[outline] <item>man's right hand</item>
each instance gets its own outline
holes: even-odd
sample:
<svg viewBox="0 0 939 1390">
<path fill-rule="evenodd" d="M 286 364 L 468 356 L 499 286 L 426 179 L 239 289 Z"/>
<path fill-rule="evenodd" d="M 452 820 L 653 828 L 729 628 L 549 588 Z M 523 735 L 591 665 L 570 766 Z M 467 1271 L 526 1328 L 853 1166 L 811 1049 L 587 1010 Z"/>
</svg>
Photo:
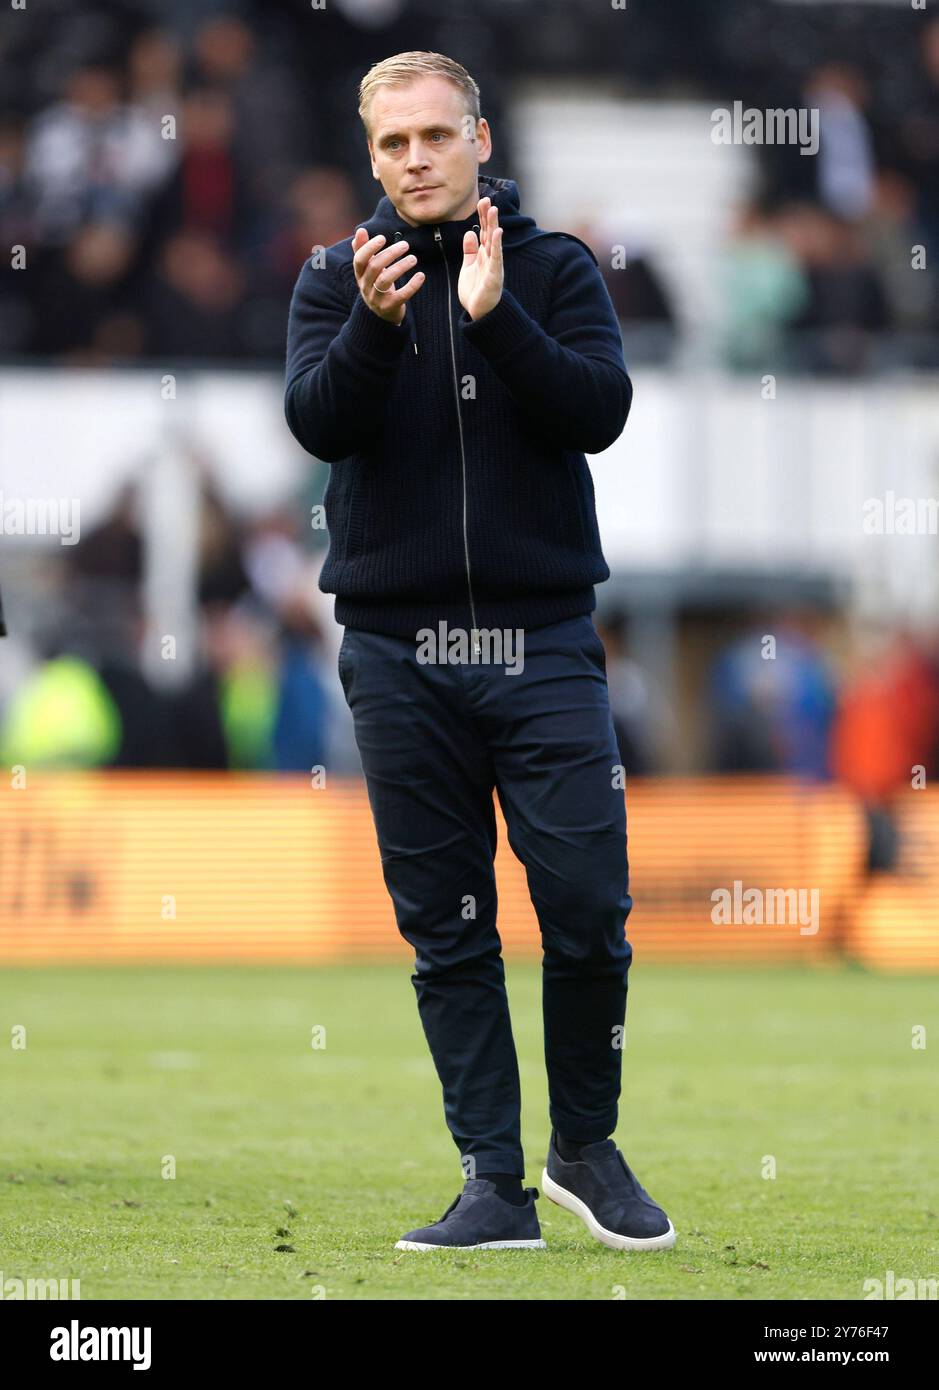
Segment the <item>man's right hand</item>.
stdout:
<svg viewBox="0 0 939 1390">
<path fill-rule="evenodd" d="M 369 239 L 365 228 L 358 227 L 352 241 L 354 270 L 358 287 L 367 306 L 380 317 L 394 324 L 400 324 L 405 316 L 407 302 L 424 283 L 424 273 L 419 271 L 412 276 L 406 286 L 399 290 L 394 288 L 394 281 L 416 263 L 416 257 L 410 254 L 399 260 L 403 252 L 408 249 L 408 243 L 402 239 L 384 248 L 385 238 L 379 235 Z"/>
</svg>

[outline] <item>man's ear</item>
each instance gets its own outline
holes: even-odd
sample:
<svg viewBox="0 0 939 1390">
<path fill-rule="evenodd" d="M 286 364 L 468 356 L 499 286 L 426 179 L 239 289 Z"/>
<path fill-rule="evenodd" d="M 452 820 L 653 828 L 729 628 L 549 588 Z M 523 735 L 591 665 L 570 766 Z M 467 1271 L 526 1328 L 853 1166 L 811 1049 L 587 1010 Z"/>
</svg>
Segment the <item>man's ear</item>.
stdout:
<svg viewBox="0 0 939 1390">
<path fill-rule="evenodd" d="M 492 149 L 491 134 L 485 117 L 481 117 L 477 127 L 477 157 L 480 164 L 487 162 L 491 158 Z"/>
</svg>

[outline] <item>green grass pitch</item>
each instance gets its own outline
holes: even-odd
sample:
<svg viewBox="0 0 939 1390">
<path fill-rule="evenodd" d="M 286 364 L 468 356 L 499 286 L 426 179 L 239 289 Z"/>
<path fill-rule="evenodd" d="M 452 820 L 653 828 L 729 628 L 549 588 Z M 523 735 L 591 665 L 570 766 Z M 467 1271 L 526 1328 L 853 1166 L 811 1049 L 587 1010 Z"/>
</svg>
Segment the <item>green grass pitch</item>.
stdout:
<svg viewBox="0 0 939 1390">
<path fill-rule="evenodd" d="M 438 1218 L 463 1184 L 458 1153 L 444 1125 L 439 1084 L 421 1030 L 407 964 L 320 968 L 8 968 L 0 988 L 5 1039 L 0 1058 L 0 1267 L 4 1277 L 80 1278 L 82 1299 L 860 1299 L 866 1278 L 939 1276 L 939 1039 L 936 978 L 890 978 L 842 968 L 817 971 L 644 967 L 637 953 L 631 974 L 618 1143 L 645 1186 L 670 1214 L 679 1238 L 672 1251 L 632 1254 L 602 1248 L 575 1217 L 538 1198 L 546 1251 L 398 1253 L 393 1244 L 406 1230 Z M 522 1079 L 526 1183 L 539 1188 L 548 1130 L 537 963 L 508 961 L 507 978 Z M 926 1049 L 910 1045 L 915 1026 L 926 1025 Z M 17 1024 L 26 1027 L 26 1049 L 9 1044 Z M 316 1025 L 325 1029 L 325 1048 L 310 1046 Z M 776 1178 L 763 1177 L 766 1155 L 776 1160 Z"/>
</svg>

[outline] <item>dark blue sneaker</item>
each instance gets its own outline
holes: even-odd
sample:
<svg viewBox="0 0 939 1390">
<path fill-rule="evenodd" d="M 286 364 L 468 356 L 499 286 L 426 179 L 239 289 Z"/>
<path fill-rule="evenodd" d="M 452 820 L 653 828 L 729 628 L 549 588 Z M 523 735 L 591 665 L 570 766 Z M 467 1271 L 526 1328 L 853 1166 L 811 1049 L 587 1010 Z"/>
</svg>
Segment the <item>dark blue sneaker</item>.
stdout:
<svg viewBox="0 0 939 1390">
<path fill-rule="evenodd" d="M 636 1250 L 662 1250 L 675 1245 L 676 1233 L 664 1210 L 655 1203 L 640 1184 L 611 1138 L 584 1146 L 579 1161 L 564 1162 L 556 1146 L 556 1130 L 552 1129 L 546 1165 L 542 1175 L 542 1191 L 551 1201 L 578 1216 L 597 1240 L 613 1249 Z"/>
<path fill-rule="evenodd" d="M 520 1206 L 513 1205 L 499 1196 L 495 1185 L 490 1179 L 476 1178 L 465 1181 L 462 1192 L 453 1201 L 439 1220 L 428 1226 L 411 1231 L 397 1241 L 395 1248 L 405 1250 L 430 1250 L 440 1248 L 479 1249 L 545 1249 L 534 1204 L 538 1196 L 537 1188 L 525 1188 L 526 1202 Z"/>
</svg>

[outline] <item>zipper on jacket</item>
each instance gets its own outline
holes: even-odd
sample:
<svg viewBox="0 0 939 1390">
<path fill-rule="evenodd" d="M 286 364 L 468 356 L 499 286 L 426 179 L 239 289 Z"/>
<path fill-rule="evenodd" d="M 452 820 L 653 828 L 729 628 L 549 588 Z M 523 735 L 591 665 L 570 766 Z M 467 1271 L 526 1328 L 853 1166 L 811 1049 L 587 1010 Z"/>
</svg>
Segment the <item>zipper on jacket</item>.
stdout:
<svg viewBox="0 0 939 1390">
<path fill-rule="evenodd" d="M 440 248 L 444 261 L 448 288 L 447 307 L 452 377 L 454 388 L 461 456 L 464 553 L 472 628 L 472 637 L 474 653 L 479 656 L 481 650 L 479 632 L 477 626 L 471 579 L 467 526 L 467 497 L 466 460 L 462 424 L 462 419 L 457 371 L 451 307 L 451 284 L 448 263 L 439 226 L 434 226 L 434 239 Z"/>
</svg>

